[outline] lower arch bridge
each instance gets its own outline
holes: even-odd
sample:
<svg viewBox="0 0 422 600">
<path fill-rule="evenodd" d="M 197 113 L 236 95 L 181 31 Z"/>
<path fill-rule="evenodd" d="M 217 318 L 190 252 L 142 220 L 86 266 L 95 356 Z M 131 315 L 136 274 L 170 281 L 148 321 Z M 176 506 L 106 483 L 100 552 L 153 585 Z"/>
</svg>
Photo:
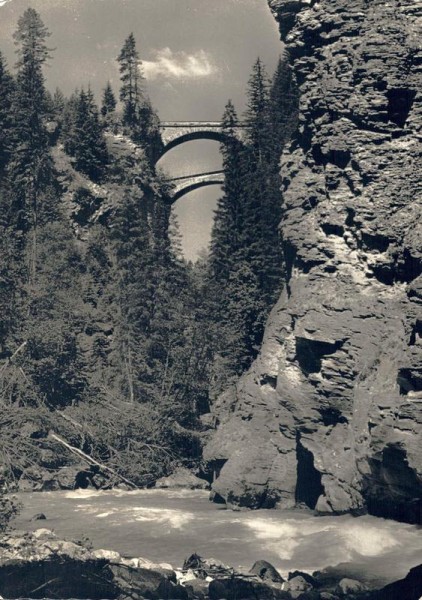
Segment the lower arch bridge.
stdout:
<svg viewBox="0 0 422 600">
<path fill-rule="evenodd" d="M 172 204 L 186 194 L 200 188 L 213 185 L 220 185 L 224 184 L 224 171 L 221 170 L 217 171 L 212 171 L 204 173 L 173 178 L 169 181 L 174 185 L 169 196 Z"/>
</svg>

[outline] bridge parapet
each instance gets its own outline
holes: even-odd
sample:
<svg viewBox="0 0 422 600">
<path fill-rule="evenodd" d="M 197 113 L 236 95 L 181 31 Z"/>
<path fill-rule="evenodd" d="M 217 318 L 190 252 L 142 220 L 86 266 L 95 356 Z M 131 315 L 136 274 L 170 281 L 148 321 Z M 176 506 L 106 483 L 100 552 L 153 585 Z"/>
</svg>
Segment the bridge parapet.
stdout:
<svg viewBox="0 0 422 600">
<path fill-rule="evenodd" d="M 162 140 L 164 144 L 164 148 L 161 156 L 173 148 L 187 141 L 202 139 L 208 139 L 215 140 L 220 142 L 224 140 L 224 136 L 222 128 L 222 123 L 217 121 L 182 121 L 166 121 L 161 123 L 160 127 Z M 236 137 L 239 141 L 243 141 L 244 139 L 247 126 L 240 124 L 235 130 Z"/>
<path fill-rule="evenodd" d="M 173 178 L 174 185 L 171 197 L 172 204 L 175 202 L 184 195 L 196 189 L 213 185 L 224 185 L 224 171 L 214 171 L 209 173 L 198 174 L 182 177 Z"/>
</svg>

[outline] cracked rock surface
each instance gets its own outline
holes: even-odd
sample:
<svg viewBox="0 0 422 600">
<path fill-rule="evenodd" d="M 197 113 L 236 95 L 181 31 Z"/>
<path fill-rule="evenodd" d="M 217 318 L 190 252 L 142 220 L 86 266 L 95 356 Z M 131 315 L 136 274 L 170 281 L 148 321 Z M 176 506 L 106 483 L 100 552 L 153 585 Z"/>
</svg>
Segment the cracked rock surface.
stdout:
<svg viewBox="0 0 422 600">
<path fill-rule="evenodd" d="M 233 391 L 226 393 L 213 408 L 220 425 L 204 452 L 217 477 L 212 489 L 231 506 L 288 508 L 300 503 L 324 513 L 368 510 L 373 514 L 418 523 L 421 517 L 422 445 L 422 250 L 422 2 L 418 0 L 268 0 L 280 28 L 281 37 L 287 46 L 300 90 L 299 133 L 281 158 L 283 217 L 281 227 L 289 280 L 269 319 L 261 354 Z"/>
</svg>

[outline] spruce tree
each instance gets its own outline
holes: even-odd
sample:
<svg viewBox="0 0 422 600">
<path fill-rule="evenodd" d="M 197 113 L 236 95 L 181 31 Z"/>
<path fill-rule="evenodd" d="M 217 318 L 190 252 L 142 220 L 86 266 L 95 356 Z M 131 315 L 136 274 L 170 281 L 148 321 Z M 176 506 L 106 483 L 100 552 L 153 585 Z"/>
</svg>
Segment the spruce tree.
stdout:
<svg viewBox="0 0 422 600">
<path fill-rule="evenodd" d="M 247 127 L 247 144 L 252 150 L 256 163 L 262 163 L 268 161 L 271 157 L 271 140 L 273 135 L 270 117 L 270 82 L 265 67 L 259 57 L 253 67 L 251 76 L 248 83 L 247 98 L 248 96 L 247 109 L 244 116 L 244 122 Z"/>
<path fill-rule="evenodd" d="M 273 128 L 269 82 L 265 68 L 258 58 L 252 70 L 247 92 L 248 104 L 244 119 L 248 127 L 247 142 L 249 150 L 246 170 L 248 197 L 245 207 L 245 246 L 249 254 L 251 268 L 256 275 L 268 310 L 274 301 L 282 283 L 282 269 L 281 248 L 278 229 L 281 218 L 281 202 L 280 183 L 278 171 L 279 154 L 276 150 L 279 131 Z M 257 320 L 263 328 L 264 315 L 257 315 Z"/>
<path fill-rule="evenodd" d="M 270 115 L 271 123 L 274 133 L 274 141 L 275 143 L 274 152 L 280 154 L 284 146 L 293 134 L 297 126 L 298 112 L 298 91 L 290 64 L 287 55 L 283 54 L 280 58 L 275 72 L 272 81 L 270 92 Z"/>
<path fill-rule="evenodd" d="M 224 175 L 223 196 L 219 199 L 215 213 L 211 242 L 210 263 L 214 279 L 227 282 L 236 252 L 241 248 L 243 227 L 243 212 L 246 195 L 243 177 L 243 148 L 236 136 L 236 129 L 238 122 L 236 111 L 230 99 L 226 106 L 222 121 L 223 142 L 219 148 L 222 155 Z"/>
<path fill-rule="evenodd" d="M 162 142 L 159 127 L 159 120 L 143 88 L 144 77 L 142 73 L 141 62 L 133 33 L 131 33 L 125 42 L 118 59 L 121 76 L 120 100 L 123 104 L 123 125 L 128 128 L 131 139 L 136 143 L 142 146 L 151 164 L 154 164 L 158 157 L 162 148 Z"/>
<path fill-rule="evenodd" d="M 65 104 L 63 113 L 62 128 L 61 126 L 60 140 L 63 144 L 65 152 L 70 156 L 74 156 L 75 154 L 77 141 L 75 137 L 76 118 L 79 100 L 80 92 L 79 90 L 75 90 L 68 99 L 65 100 Z"/>
<path fill-rule="evenodd" d="M 114 112 L 116 108 L 117 102 L 110 82 L 107 82 L 107 84 L 103 91 L 103 94 L 101 110 L 101 114 L 104 118 L 109 114 Z"/>
<path fill-rule="evenodd" d="M 0 178 L 10 156 L 12 129 L 12 118 L 11 111 L 14 88 L 14 81 L 7 69 L 6 64 L 1 53 L 0 54 Z"/>
<path fill-rule="evenodd" d="M 108 162 L 108 154 L 105 140 L 99 117 L 99 112 L 94 99 L 92 91 L 88 88 L 88 92 L 81 91 L 76 105 L 74 126 L 72 138 L 72 146 L 75 168 L 84 173 L 95 181 L 99 181 L 104 176 Z"/>
<path fill-rule="evenodd" d="M 140 57 L 136 47 L 136 40 L 132 32 L 125 41 L 117 60 L 118 60 L 121 77 L 120 99 L 123 104 L 123 125 L 130 127 L 136 126 L 138 119 L 138 112 L 141 105 L 143 97 L 142 88 L 143 75 L 142 74 Z"/>
<path fill-rule="evenodd" d="M 43 72 L 43 66 L 51 54 L 46 42 L 50 34 L 36 11 L 29 7 L 18 21 L 18 29 L 14 35 L 18 55 L 16 89 L 12 110 L 13 124 L 13 157 L 8 164 L 8 173 L 13 185 L 13 209 L 17 229 L 25 234 L 31 231 L 31 248 L 29 252 L 29 278 L 34 280 L 37 262 L 37 233 L 39 206 L 44 192 L 52 182 L 52 163 L 49 151 L 49 140 L 45 122 L 48 112 Z"/>
<path fill-rule="evenodd" d="M 154 268 L 151 245 L 151 233 L 149 225 L 149 208 L 147 199 L 134 188 L 128 187 L 116 215 L 112 231 L 115 258 L 116 304 L 118 310 L 117 329 L 115 339 L 116 345 L 115 350 L 116 362 L 121 374 L 120 381 L 120 390 L 130 402 L 145 402 L 150 399 L 153 392 L 154 383 L 153 376 L 146 357 L 146 346 L 153 308 L 154 286 L 152 278 Z"/>
</svg>

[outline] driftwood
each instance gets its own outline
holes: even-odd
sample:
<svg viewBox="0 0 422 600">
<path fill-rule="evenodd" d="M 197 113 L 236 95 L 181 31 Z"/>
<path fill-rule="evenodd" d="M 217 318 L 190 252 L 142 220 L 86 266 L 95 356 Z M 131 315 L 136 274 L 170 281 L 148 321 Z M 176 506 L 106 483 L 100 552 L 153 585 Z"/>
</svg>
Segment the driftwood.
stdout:
<svg viewBox="0 0 422 600">
<path fill-rule="evenodd" d="M 109 472 L 129 486 L 134 489 L 140 489 L 135 484 L 124 477 L 117 472 L 113 469 L 94 459 L 85 453 L 81 450 L 71 445 L 59 436 L 53 432 L 49 432 L 49 437 L 54 440 L 61 444 L 71 452 L 91 465 L 95 465 L 104 471 Z"/>
<path fill-rule="evenodd" d="M 26 341 L 21 344 L 13 354 L 7 359 L 3 365 L 0 370 L 0 374 L 4 371 L 13 360 L 27 345 L 27 341 Z"/>
</svg>

